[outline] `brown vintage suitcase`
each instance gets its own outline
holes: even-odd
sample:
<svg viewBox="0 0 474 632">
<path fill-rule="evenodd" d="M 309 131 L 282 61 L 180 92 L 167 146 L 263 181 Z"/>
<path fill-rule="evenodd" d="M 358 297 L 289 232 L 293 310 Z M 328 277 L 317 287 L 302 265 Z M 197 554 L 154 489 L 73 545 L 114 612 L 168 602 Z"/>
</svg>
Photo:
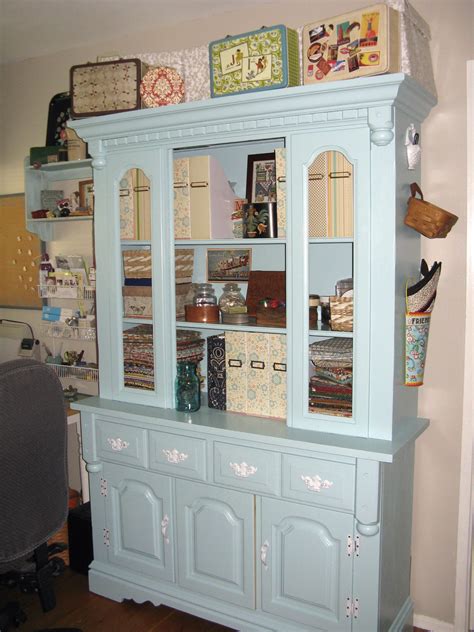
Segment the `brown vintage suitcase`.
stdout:
<svg viewBox="0 0 474 632">
<path fill-rule="evenodd" d="M 71 117 L 78 118 L 135 110 L 141 108 L 141 101 L 139 88 L 142 77 L 148 68 L 140 59 L 122 59 L 121 60 L 93 63 L 72 66 L 70 70 Z"/>
</svg>

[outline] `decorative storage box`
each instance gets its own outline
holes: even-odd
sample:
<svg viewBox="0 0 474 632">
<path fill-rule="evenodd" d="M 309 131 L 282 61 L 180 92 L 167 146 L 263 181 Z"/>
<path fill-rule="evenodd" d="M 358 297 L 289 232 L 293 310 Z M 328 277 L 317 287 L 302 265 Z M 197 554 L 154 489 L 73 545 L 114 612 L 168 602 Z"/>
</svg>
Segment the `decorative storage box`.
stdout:
<svg viewBox="0 0 474 632">
<path fill-rule="evenodd" d="M 278 334 L 246 333 L 237 332 L 225 332 L 226 383 L 227 405 L 228 411 L 264 416 L 282 418 L 286 418 L 286 336 Z"/>
<path fill-rule="evenodd" d="M 85 64 L 72 66 L 70 72 L 71 114 L 72 118 L 79 118 L 140 109 L 141 105 L 139 90 L 141 79 L 147 68 L 139 59 L 120 60 Z"/>
<path fill-rule="evenodd" d="M 185 305 L 192 302 L 193 294 L 192 283 L 187 282 L 183 283 L 176 281 L 176 319 L 184 319 L 185 315 Z"/>
<path fill-rule="evenodd" d="M 151 278 L 151 251 L 142 249 L 135 249 L 131 250 L 123 250 L 123 257 L 124 275 L 126 278 L 133 279 Z"/>
<path fill-rule="evenodd" d="M 272 89 L 299 85 L 299 48 L 297 31 L 281 25 L 271 27 L 249 32 L 235 36 L 229 36 L 223 39 L 214 41 L 209 44 L 210 73 L 211 83 L 211 96 L 216 97 L 259 90 Z"/>
<path fill-rule="evenodd" d="M 125 286 L 122 288 L 124 308 L 124 317 L 129 318 L 152 318 L 152 286 Z"/>
<path fill-rule="evenodd" d="M 392 72 L 397 72 L 400 66 L 399 55 L 400 40 L 399 33 L 399 13 L 384 4 L 379 4 L 338 16 L 319 20 L 305 26 L 303 30 L 303 80 L 305 84 Z"/>
<path fill-rule="evenodd" d="M 353 298 L 340 297 L 336 296 L 330 296 L 330 319 L 331 329 L 335 331 L 353 331 Z"/>
<path fill-rule="evenodd" d="M 175 249 L 175 274 L 176 284 L 184 284 L 191 283 L 192 279 L 194 264 L 194 249 Z"/>
<path fill-rule="evenodd" d="M 183 79 L 177 71 L 173 68 L 161 66 L 159 67 L 150 69 L 144 75 L 140 85 L 140 94 L 143 106 L 148 108 L 159 107 L 166 105 L 180 103 L 184 101 L 184 83 Z"/>
<path fill-rule="evenodd" d="M 174 207 L 175 239 L 197 239 L 234 238 L 232 217 L 236 197 L 219 162 L 212 156 L 205 155 L 174 159 Z"/>
<path fill-rule="evenodd" d="M 250 316 L 256 316 L 258 307 L 259 301 L 265 298 L 271 298 L 286 302 L 286 273 L 283 271 L 250 271 L 249 276 L 246 298 L 247 311 Z"/>
<path fill-rule="evenodd" d="M 208 407 L 220 410 L 226 410 L 226 376 L 225 335 L 215 335 L 207 337 L 207 379 L 208 401 Z"/>
</svg>

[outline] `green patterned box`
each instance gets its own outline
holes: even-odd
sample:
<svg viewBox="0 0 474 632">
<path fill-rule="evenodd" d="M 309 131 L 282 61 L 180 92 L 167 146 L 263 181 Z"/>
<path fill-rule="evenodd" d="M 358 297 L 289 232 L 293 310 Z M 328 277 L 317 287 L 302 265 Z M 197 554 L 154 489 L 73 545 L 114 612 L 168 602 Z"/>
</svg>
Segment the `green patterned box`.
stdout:
<svg viewBox="0 0 474 632">
<path fill-rule="evenodd" d="M 299 52 L 298 36 L 297 32 L 282 25 L 278 25 L 234 36 L 229 36 L 223 39 L 214 41 L 209 44 L 211 96 L 216 97 L 248 92 L 294 86 L 299 85 L 300 81 Z"/>
</svg>

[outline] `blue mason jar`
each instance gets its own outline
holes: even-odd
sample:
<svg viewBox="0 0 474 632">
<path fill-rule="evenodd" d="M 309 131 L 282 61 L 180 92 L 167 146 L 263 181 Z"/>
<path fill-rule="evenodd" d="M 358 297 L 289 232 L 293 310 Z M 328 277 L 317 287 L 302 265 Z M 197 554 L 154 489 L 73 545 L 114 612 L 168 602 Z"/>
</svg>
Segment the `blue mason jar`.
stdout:
<svg viewBox="0 0 474 632">
<path fill-rule="evenodd" d="M 191 362 L 183 362 L 177 362 L 177 373 L 175 383 L 175 402 L 177 411 L 192 412 L 199 410 L 200 406 L 200 382 L 196 372 L 196 364 Z"/>
</svg>

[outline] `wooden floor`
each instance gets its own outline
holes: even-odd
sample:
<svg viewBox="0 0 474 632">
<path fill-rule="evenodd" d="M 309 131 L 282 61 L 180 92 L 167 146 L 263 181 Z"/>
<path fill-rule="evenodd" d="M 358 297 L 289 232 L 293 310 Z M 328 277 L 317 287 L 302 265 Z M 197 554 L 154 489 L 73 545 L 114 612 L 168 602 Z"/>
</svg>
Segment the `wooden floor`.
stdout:
<svg viewBox="0 0 474 632">
<path fill-rule="evenodd" d="M 149 603 L 137 604 L 130 602 L 118 603 L 88 592 L 87 577 L 66 569 L 63 575 L 55 579 L 56 607 L 46 614 L 42 612 L 37 594 L 24 594 L 15 589 L 0 588 L 0 607 L 11 601 L 19 601 L 28 618 L 27 622 L 18 628 L 19 632 L 33 632 L 39 628 L 70 627 L 78 627 L 84 632 L 231 632 L 229 628 L 172 609 L 166 606 L 155 607 Z"/>
<path fill-rule="evenodd" d="M 78 574 L 67 569 L 63 575 L 55 579 L 55 587 L 57 602 L 56 608 L 48 613 L 42 613 L 37 594 L 24 594 L 15 589 L 0 588 L 0 607 L 10 601 L 19 601 L 28 618 L 27 622 L 19 628 L 19 632 L 33 632 L 41 628 L 68 627 L 78 627 L 84 632 L 232 632 L 229 628 L 174 610 L 166 606 L 154 607 L 150 603 L 138 604 L 131 602 L 118 603 L 88 592 L 87 576 Z M 427 632 L 418 628 L 414 628 L 413 632 Z"/>
</svg>

